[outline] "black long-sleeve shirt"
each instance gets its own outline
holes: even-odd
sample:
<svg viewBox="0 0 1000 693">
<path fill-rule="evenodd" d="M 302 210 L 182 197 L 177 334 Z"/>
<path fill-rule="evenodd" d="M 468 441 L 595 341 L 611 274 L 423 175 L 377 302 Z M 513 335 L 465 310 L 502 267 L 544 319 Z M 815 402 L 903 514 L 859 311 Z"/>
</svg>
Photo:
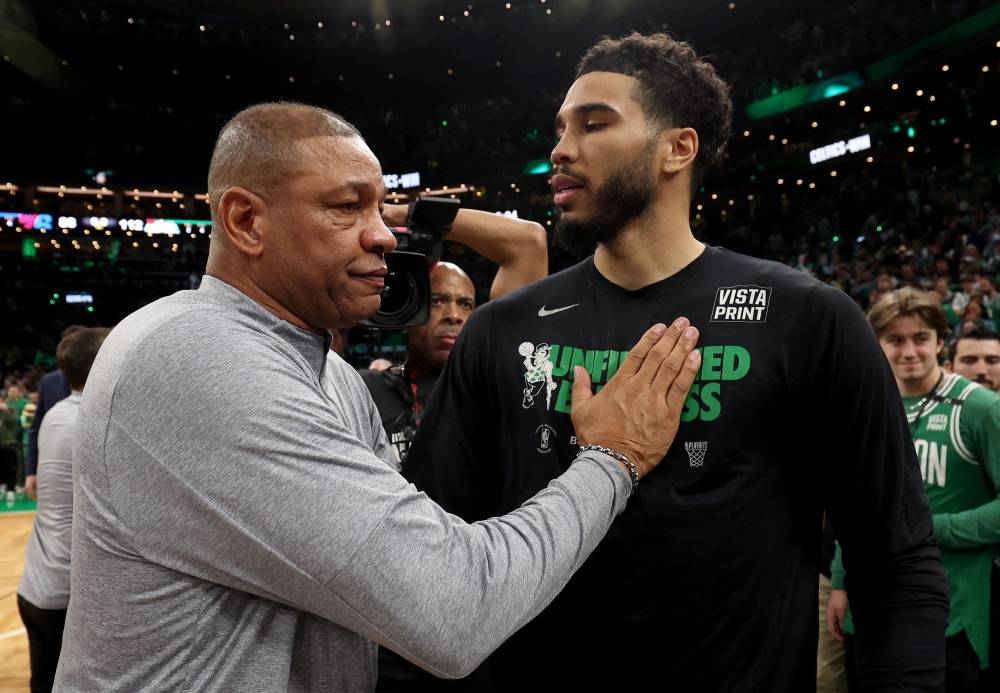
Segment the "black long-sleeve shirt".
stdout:
<svg viewBox="0 0 1000 693">
<path fill-rule="evenodd" d="M 470 521 L 503 514 L 519 506 L 571 464 L 578 450 L 569 414 L 573 367 L 584 364 L 598 388 L 613 375 L 627 351 L 652 324 L 686 316 L 699 328 L 703 365 L 685 408 L 677 437 L 663 463 L 645 478 L 608 535 L 557 599 L 490 658 L 498 690 L 556 690 L 815 691 L 817 585 L 823 510 L 827 511 L 842 541 L 857 632 L 858 663 L 864 691 L 942 691 L 948 593 L 913 446 L 895 381 L 878 343 L 860 311 L 847 296 L 787 267 L 710 247 L 681 272 L 643 289 L 629 292 L 605 279 L 590 260 L 490 303 L 474 312 L 454 349 L 404 464 L 404 474 L 446 509 Z"/>
</svg>

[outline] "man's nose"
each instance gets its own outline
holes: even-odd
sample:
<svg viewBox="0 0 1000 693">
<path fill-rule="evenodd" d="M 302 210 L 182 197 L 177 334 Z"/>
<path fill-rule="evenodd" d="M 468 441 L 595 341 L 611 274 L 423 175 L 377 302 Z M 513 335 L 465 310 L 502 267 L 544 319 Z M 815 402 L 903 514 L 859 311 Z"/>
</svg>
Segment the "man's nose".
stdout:
<svg viewBox="0 0 1000 693">
<path fill-rule="evenodd" d="M 447 302 L 443 304 L 444 311 L 442 320 L 452 324 L 460 324 L 464 321 L 461 312 L 458 308 L 457 303 L 453 302 Z"/>
<path fill-rule="evenodd" d="M 362 233 L 361 240 L 363 249 L 367 252 L 380 252 L 384 254 L 392 252 L 395 248 L 397 243 L 395 237 L 382 220 L 380 216 L 377 216 L 369 222 L 369 227 Z"/>
<path fill-rule="evenodd" d="M 564 134 L 560 139 L 552 151 L 550 157 L 553 166 L 558 166 L 561 164 L 573 163 L 578 157 L 578 148 L 572 137 Z"/>
</svg>

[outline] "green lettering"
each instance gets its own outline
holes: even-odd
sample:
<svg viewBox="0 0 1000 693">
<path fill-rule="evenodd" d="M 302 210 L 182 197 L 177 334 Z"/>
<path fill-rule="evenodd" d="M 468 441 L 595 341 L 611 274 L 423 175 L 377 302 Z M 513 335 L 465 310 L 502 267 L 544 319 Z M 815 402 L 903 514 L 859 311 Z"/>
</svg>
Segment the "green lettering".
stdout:
<svg viewBox="0 0 1000 693">
<path fill-rule="evenodd" d="M 561 381 L 560 389 L 555 406 L 555 410 L 567 414 L 571 412 L 572 398 L 572 381 L 568 379 Z"/>
<path fill-rule="evenodd" d="M 702 351 L 703 361 L 701 372 L 701 380 L 719 380 L 721 376 L 722 353 L 725 347 L 719 346 L 705 346 Z"/>
<path fill-rule="evenodd" d="M 603 375 L 606 367 L 609 353 L 608 351 L 596 351 L 594 357 L 593 364 L 592 379 L 594 383 L 601 381 Z"/>
<path fill-rule="evenodd" d="M 688 397 L 685 402 L 684 408 L 681 415 L 681 421 L 686 422 L 694 420 L 698 415 L 700 407 L 700 403 L 696 396 L 699 393 L 700 385 L 694 384 Z"/>
<path fill-rule="evenodd" d="M 572 353 L 572 348 L 562 348 L 562 363 L 557 366 L 559 353 L 561 348 L 559 345 L 552 345 L 551 350 L 550 359 L 553 364 L 552 376 L 557 377 L 562 377 L 566 375 L 569 369 L 569 364 Z"/>
<path fill-rule="evenodd" d="M 700 417 L 702 421 L 715 421 L 721 412 L 721 405 L 717 397 L 720 392 L 722 386 L 718 383 L 709 383 L 704 386 L 701 391 L 701 396 L 703 407 Z"/>
<path fill-rule="evenodd" d="M 585 366 L 588 373 L 591 377 L 592 382 L 596 380 L 593 375 L 594 371 L 593 368 L 595 351 L 587 351 L 585 357 Z"/>
<path fill-rule="evenodd" d="M 607 370 L 607 380 L 611 379 L 617 371 L 619 366 L 619 352 L 613 350 L 608 353 Z"/>
<path fill-rule="evenodd" d="M 582 350 L 574 348 L 572 351 L 572 355 L 567 375 L 570 379 L 574 378 L 575 367 L 579 365 L 582 366 L 586 364 L 584 353 Z"/>
<path fill-rule="evenodd" d="M 725 346 L 723 359 L 722 380 L 737 380 L 742 378 L 749 372 L 751 360 L 749 353 L 745 348 L 738 346 Z"/>
</svg>

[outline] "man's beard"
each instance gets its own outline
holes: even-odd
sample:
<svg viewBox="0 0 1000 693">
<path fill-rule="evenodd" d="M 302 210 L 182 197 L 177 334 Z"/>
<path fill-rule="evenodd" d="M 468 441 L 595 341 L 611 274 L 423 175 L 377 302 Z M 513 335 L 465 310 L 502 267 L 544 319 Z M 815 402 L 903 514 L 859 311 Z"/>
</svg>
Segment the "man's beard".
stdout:
<svg viewBox="0 0 1000 693">
<path fill-rule="evenodd" d="M 652 139 L 628 162 L 613 172 L 604 183 L 593 194 L 594 211 L 588 218 L 572 220 L 562 216 L 555 225 L 554 236 L 558 245 L 579 259 L 593 254 L 598 244 L 607 244 L 619 237 L 628 223 L 644 214 L 654 199 L 655 187 L 652 171 L 658 140 Z M 574 175 L 567 170 L 567 175 Z"/>
</svg>

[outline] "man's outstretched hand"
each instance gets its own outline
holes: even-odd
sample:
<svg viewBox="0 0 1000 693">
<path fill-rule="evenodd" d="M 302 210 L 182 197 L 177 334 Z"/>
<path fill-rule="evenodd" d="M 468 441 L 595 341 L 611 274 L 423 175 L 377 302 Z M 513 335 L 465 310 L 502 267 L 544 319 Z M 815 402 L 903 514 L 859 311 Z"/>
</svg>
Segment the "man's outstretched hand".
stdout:
<svg viewBox="0 0 1000 693">
<path fill-rule="evenodd" d="M 644 334 L 615 374 L 596 396 L 592 393 L 590 377 L 585 368 L 577 367 L 574 374 L 571 417 L 580 445 L 597 444 L 623 454 L 636 466 L 640 478 L 653 469 L 662 460 L 672 443 L 679 427 L 680 416 L 701 362 L 700 353 L 694 350 L 699 333 L 686 318 L 679 318 L 668 328 L 661 324 L 655 325 Z"/>
</svg>

